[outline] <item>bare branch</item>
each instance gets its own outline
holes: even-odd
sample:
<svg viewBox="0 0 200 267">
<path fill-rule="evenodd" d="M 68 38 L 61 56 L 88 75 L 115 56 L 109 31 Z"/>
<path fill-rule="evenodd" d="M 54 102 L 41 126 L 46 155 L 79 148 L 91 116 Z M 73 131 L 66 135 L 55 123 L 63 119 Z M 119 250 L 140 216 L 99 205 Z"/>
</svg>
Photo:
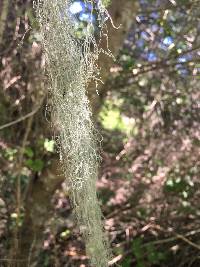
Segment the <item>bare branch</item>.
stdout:
<svg viewBox="0 0 200 267">
<path fill-rule="evenodd" d="M 9 1 L 7 0 L 3 0 L 2 7 L 2 11 L 0 15 L 0 45 L 2 44 L 4 31 L 5 29 L 7 16 L 8 14 Z"/>
</svg>

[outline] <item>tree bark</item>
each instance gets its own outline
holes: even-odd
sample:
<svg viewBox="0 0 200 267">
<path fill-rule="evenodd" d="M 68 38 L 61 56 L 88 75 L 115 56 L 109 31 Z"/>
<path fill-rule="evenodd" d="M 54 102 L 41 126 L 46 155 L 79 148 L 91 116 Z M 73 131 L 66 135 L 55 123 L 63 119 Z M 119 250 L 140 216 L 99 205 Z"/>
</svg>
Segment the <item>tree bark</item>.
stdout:
<svg viewBox="0 0 200 267">
<path fill-rule="evenodd" d="M 3 41 L 3 36 L 6 24 L 7 17 L 8 13 L 9 4 L 9 0 L 3 0 L 1 4 L 0 5 L 0 12 L 1 10 L 0 17 L 0 46 L 2 45 Z"/>
<path fill-rule="evenodd" d="M 126 36 L 130 28 L 133 23 L 134 17 L 138 9 L 138 1 L 122 0 L 112 0 L 112 2 L 108 9 L 110 16 L 113 21 L 109 20 L 107 25 L 108 35 L 108 41 L 105 37 L 101 44 L 102 49 L 105 50 L 109 49 L 115 57 L 116 57 L 120 49 L 123 45 Z M 99 95 L 97 95 L 95 88 L 95 84 L 91 83 L 88 88 L 89 97 L 91 104 L 92 109 L 94 114 L 98 113 L 98 110 L 100 106 L 100 100 L 101 96 L 106 89 L 106 81 L 110 75 L 110 69 L 114 62 L 113 58 L 108 56 L 105 54 L 101 53 L 99 60 L 99 66 L 101 71 L 100 73 L 101 79 L 104 84 L 99 84 L 98 88 Z M 117 29 L 114 27 L 120 27 Z"/>
</svg>

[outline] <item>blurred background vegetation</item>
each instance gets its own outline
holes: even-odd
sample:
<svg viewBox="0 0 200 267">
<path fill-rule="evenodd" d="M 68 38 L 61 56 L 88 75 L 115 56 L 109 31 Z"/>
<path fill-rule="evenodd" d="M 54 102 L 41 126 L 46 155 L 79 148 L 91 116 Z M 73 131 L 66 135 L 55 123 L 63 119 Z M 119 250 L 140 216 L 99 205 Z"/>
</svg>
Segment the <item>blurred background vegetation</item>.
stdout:
<svg viewBox="0 0 200 267">
<path fill-rule="evenodd" d="M 96 124 L 102 137 L 101 148 L 102 159 L 97 187 L 102 209 L 105 219 L 105 228 L 108 234 L 113 252 L 113 259 L 109 262 L 109 266 L 136 267 L 200 267 L 200 100 L 200 0 L 113 0 L 105 2 L 116 26 L 122 24 L 118 30 L 113 28 L 107 17 L 101 19 L 108 21 L 109 46 L 115 56 L 114 61 L 104 56 L 100 57 L 103 85 L 99 86 L 98 95 L 91 84 L 88 89 L 88 93 Z M 46 78 L 43 74 L 44 66 L 38 25 L 34 13 L 32 0 L 1 0 L 0 7 L 0 186 L 0 266 L 75 267 L 88 267 L 88 260 L 85 254 L 84 246 L 74 220 L 68 197 L 64 191 L 63 179 L 55 139 L 57 133 L 51 124 L 51 98 L 48 94 Z M 84 38 L 84 31 L 88 21 L 93 21 L 96 37 L 98 39 L 98 23 L 95 13 L 91 14 L 92 5 L 77 0 L 72 3 L 70 10 L 77 29 L 77 38 Z"/>
</svg>

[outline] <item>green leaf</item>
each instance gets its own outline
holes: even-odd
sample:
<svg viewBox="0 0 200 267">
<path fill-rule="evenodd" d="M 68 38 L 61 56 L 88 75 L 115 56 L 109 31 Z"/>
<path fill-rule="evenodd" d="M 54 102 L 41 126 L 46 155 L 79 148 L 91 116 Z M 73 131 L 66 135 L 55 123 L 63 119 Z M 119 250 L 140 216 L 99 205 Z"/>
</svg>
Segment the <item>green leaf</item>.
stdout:
<svg viewBox="0 0 200 267">
<path fill-rule="evenodd" d="M 150 244 L 147 246 L 147 253 L 148 251 L 147 257 L 150 263 L 155 264 L 159 262 L 159 260 L 157 252 L 155 250 L 154 246 Z"/>
<path fill-rule="evenodd" d="M 17 152 L 17 149 L 7 148 L 5 151 L 5 156 L 9 161 L 13 161 L 16 156 Z"/>
<path fill-rule="evenodd" d="M 145 267 L 144 263 L 141 261 L 142 262 L 138 262 L 136 265 L 136 267 Z"/>
<path fill-rule="evenodd" d="M 44 147 L 46 150 L 46 151 L 50 152 L 54 152 L 55 141 L 54 140 L 50 140 L 46 139 L 44 141 Z"/>
<path fill-rule="evenodd" d="M 25 148 L 24 154 L 28 156 L 30 158 L 31 158 L 35 155 L 34 154 L 33 150 L 29 147 Z"/>
<path fill-rule="evenodd" d="M 174 178 L 176 177 L 171 177 L 166 181 L 165 185 L 165 189 L 168 193 L 169 192 L 177 193 L 182 195 L 183 192 L 187 192 L 188 195 L 190 187 L 190 186 L 188 182 L 184 179 L 180 177 Z"/>
<path fill-rule="evenodd" d="M 147 247 L 147 255 L 148 261 L 152 264 L 157 264 L 161 262 L 161 261 L 165 259 L 165 254 L 162 252 L 157 251 L 157 250 L 152 244 L 148 244 Z"/>
<path fill-rule="evenodd" d="M 32 170 L 36 172 L 38 172 L 42 170 L 44 166 L 44 162 L 43 161 L 39 159 L 33 160 L 30 159 L 26 161 L 25 164 Z"/>
<path fill-rule="evenodd" d="M 60 233 L 60 237 L 64 239 L 68 237 L 70 234 L 70 230 L 66 229 L 66 230 Z"/>
<path fill-rule="evenodd" d="M 38 159 L 34 161 L 33 166 L 33 170 L 36 171 L 41 171 L 42 170 L 44 166 L 44 162 L 42 160 Z"/>
<path fill-rule="evenodd" d="M 142 244 L 142 240 L 141 238 L 137 238 L 133 241 L 132 246 L 133 252 L 137 260 L 142 259 L 143 257 L 143 251 L 141 246 Z"/>
<path fill-rule="evenodd" d="M 131 267 L 131 258 L 130 257 L 126 257 L 128 258 L 124 259 L 121 265 L 121 267 Z"/>
</svg>

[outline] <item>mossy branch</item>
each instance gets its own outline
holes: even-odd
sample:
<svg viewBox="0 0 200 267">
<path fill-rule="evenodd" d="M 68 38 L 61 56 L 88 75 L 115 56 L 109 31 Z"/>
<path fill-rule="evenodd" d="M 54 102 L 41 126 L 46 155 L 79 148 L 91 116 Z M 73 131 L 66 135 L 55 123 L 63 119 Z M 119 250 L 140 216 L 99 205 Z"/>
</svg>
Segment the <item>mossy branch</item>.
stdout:
<svg viewBox="0 0 200 267">
<path fill-rule="evenodd" d="M 60 154 L 61 156 L 63 169 L 67 183 L 71 189 L 71 198 L 79 227 L 85 241 L 87 254 L 90 258 L 93 267 L 104 267 L 108 266 L 109 256 L 107 242 L 104 233 L 101 218 L 101 212 L 96 193 L 96 183 L 98 176 L 98 167 L 97 134 L 91 118 L 92 115 L 90 110 L 89 103 L 86 93 L 87 86 L 91 79 L 97 80 L 98 67 L 96 62 L 101 51 L 94 35 L 94 25 L 90 21 L 85 29 L 85 35 L 81 42 L 77 40 L 73 15 L 69 13 L 69 8 L 72 2 L 69 0 L 44 0 L 36 3 L 37 16 L 40 23 L 47 73 L 49 77 L 49 86 L 52 99 L 52 113 L 55 126 L 59 133 Z M 100 0 L 98 14 L 99 21 L 108 13 Z M 103 22 L 100 22 L 99 30 L 102 31 L 104 26 Z M 86 4 L 92 2 L 89 0 L 85 0 Z"/>
</svg>

